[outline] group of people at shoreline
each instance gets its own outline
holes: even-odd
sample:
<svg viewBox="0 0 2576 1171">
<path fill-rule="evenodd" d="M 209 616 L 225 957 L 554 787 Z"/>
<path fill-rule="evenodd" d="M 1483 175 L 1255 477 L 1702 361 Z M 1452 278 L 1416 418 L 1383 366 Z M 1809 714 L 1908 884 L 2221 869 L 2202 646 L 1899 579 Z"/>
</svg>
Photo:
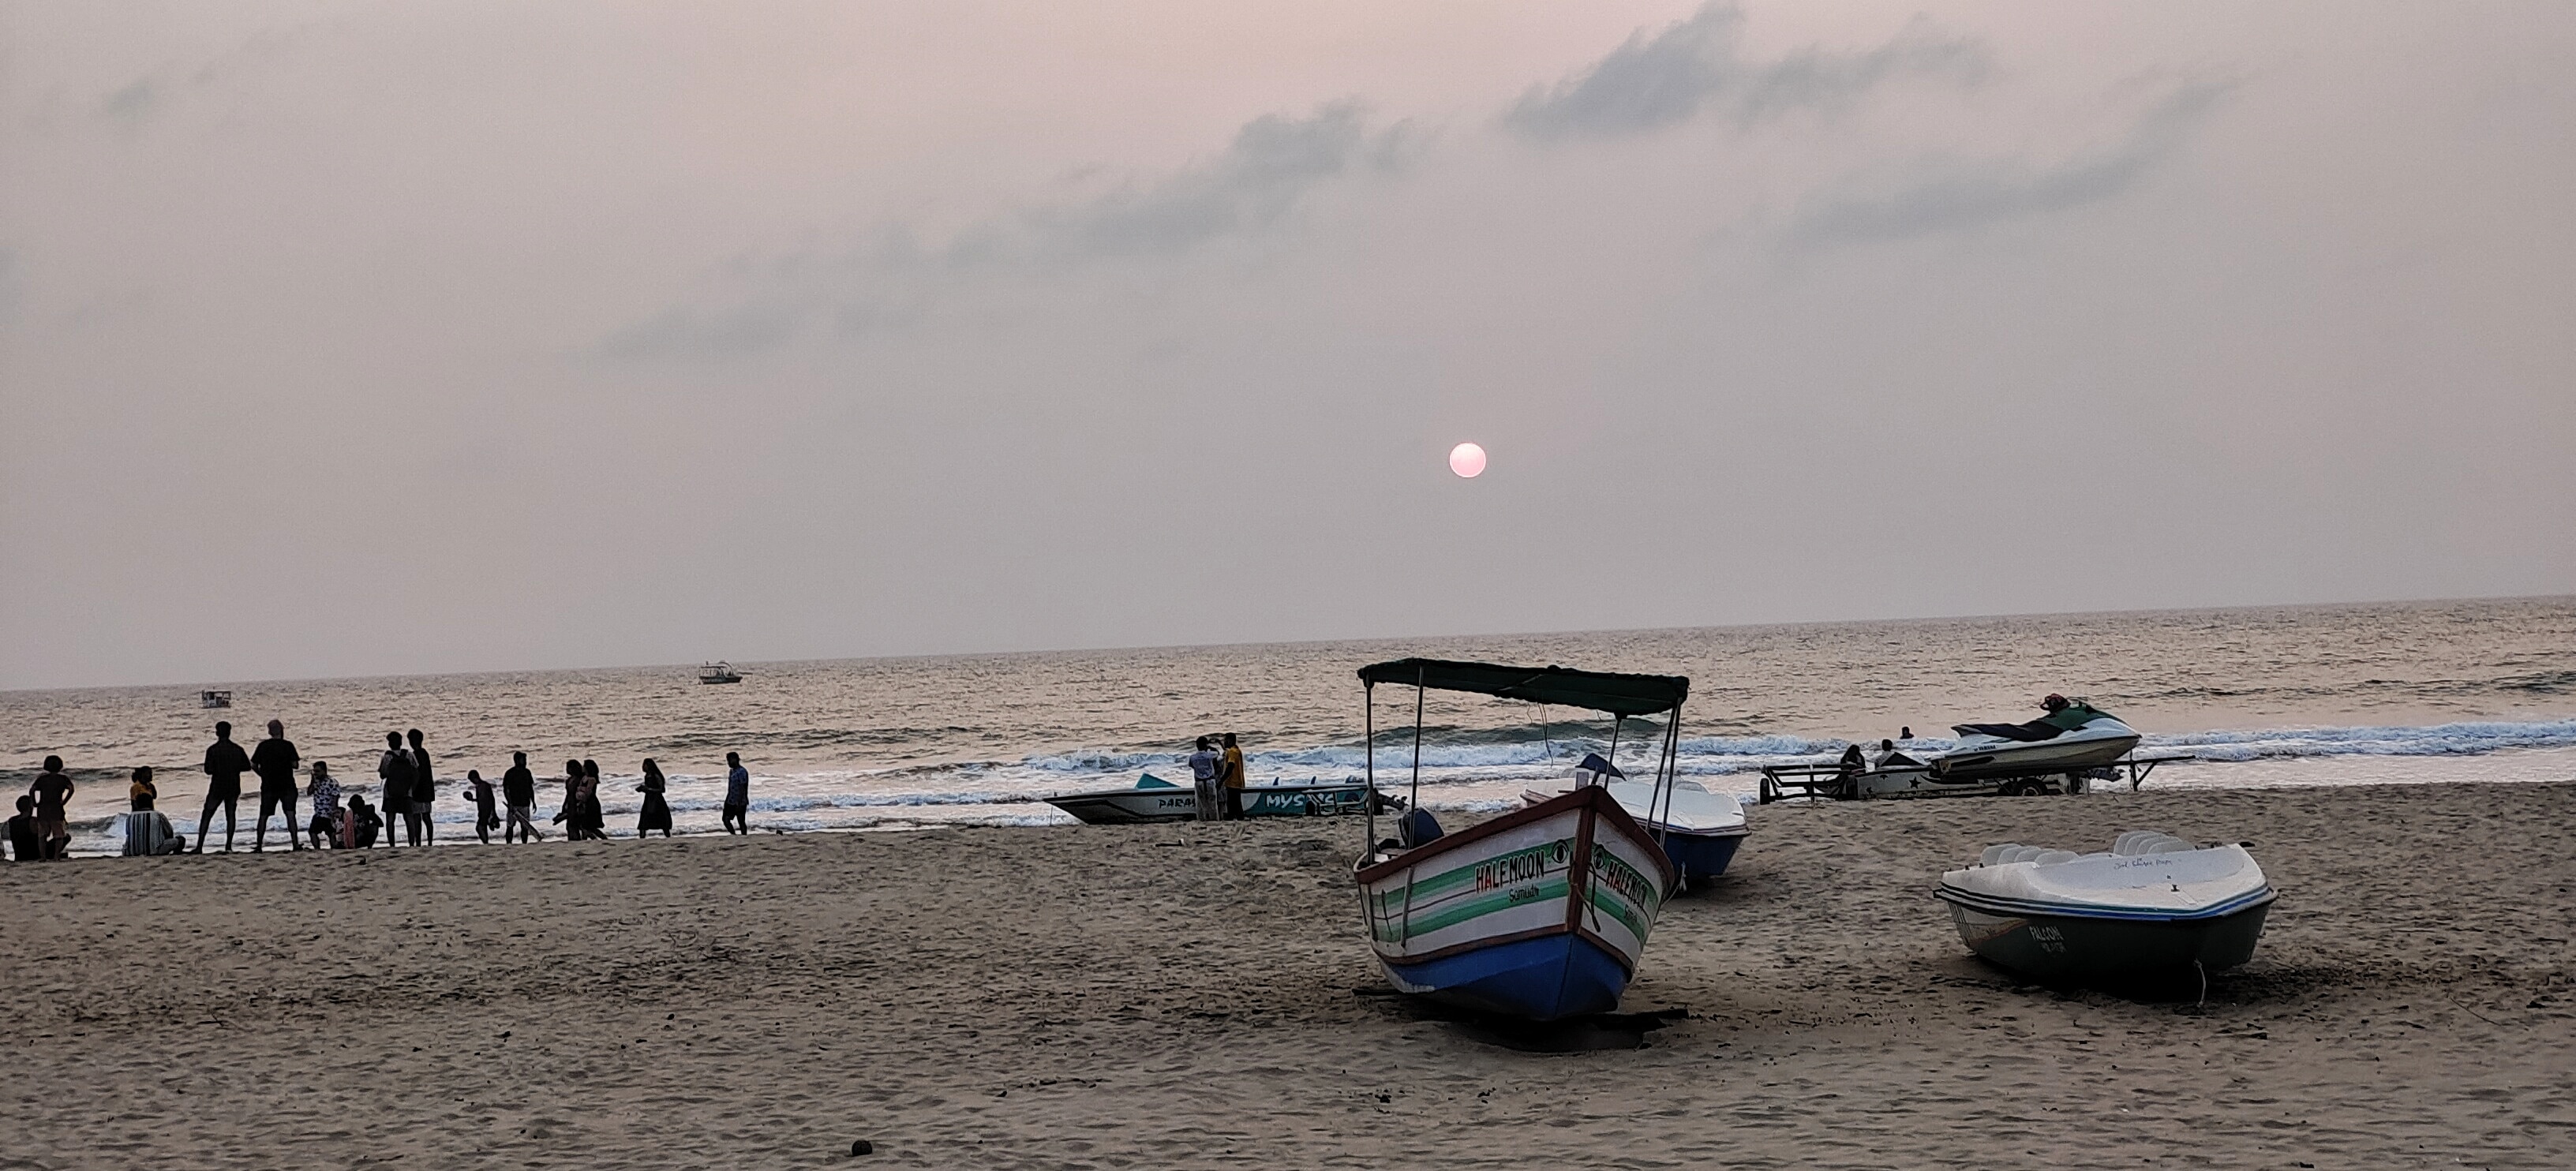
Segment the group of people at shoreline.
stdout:
<svg viewBox="0 0 2576 1171">
<path fill-rule="evenodd" d="M 270 720 L 267 738 L 247 752 L 233 738 L 230 722 L 217 722 L 201 767 L 210 780 L 193 847 L 156 808 L 159 792 L 151 765 L 133 769 L 125 824 L 127 856 L 202 852 L 216 813 L 222 812 L 225 828 L 222 851 L 231 853 L 245 774 L 258 778 L 259 802 L 252 852 L 264 852 L 270 816 L 279 815 L 291 849 L 372 848 L 381 836 L 387 846 L 435 844 L 434 808 L 441 788 L 421 730 L 386 733 L 386 748 L 377 761 L 378 802 L 370 804 L 363 789 L 343 786 L 323 759 L 305 763 L 279 720 Z M 60 757 L 50 754 L 8 823 L 9 856 L 19 862 L 67 857 L 69 845 L 68 805 L 76 789 Z M 538 781 L 519 750 L 497 784 L 470 768 L 461 782 L 476 807 L 475 835 L 487 845 L 493 830 L 501 830 L 505 844 L 544 840 L 534 818 Z M 569 759 L 562 779 L 564 799 L 553 819 L 569 840 L 606 840 L 609 836 L 599 795 L 600 771 L 595 760 Z M 645 758 L 636 791 L 644 795 L 635 835 L 671 834 L 674 822 L 666 796 L 668 783 L 656 760 Z M 729 752 L 721 822 L 727 834 L 748 834 L 749 773 L 735 752 Z M 298 820 L 298 797 L 309 803 L 310 819 Z M 308 768 L 309 783 L 298 787 L 298 768 Z"/>
</svg>

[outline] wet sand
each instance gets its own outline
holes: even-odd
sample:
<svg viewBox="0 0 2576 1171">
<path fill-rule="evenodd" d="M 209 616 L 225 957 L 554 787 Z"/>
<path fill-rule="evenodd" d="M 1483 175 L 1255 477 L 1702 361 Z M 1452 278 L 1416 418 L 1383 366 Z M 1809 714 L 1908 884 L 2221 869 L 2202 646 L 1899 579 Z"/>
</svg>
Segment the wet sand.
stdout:
<svg viewBox="0 0 2576 1171">
<path fill-rule="evenodd" d="M 2156 793 L 1763 809 L 1733 875 L 1667 910 L 1624 1008 L 1687 1010 L 1633 1048 L 1534 1054 L 1381 993 L 1342 866 L 1361 836 L 1356 822 L 968 830 L 57 863 L 0 867 L 0 973 L 10 1071 L 0 1096 L 0 1167 L 710 1166 L 1119 1167 L 1894 1166 L 2571 1167 L 2576 1150 L 2576 784 Z M 1928 889 L 1938 872 L 1999 839 L 2097 849 L 2128 827 L 2250 841 L 2282 895 L 2254 964 L 2213 979 L 2204 1004 L 2027 987 L 1968 958 Z"/>
</svg>

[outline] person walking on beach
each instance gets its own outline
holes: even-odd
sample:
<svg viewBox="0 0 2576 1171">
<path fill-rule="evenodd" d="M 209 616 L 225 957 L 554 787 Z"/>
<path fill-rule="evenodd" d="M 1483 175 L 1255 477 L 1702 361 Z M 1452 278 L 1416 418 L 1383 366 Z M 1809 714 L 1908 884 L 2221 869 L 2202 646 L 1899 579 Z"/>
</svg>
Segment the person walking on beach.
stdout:
<svg viewBox="0 0 2576 1171">
<path fill-rule="evenodd" d="M 1244 756 L 1238 744 L 1236 734 L 1228 732 L 1222 736 L 1222 758 L 1220 764 L 1219 786 L 1222 790 L 1223 816 L 1225 820 L 1237 820 L 1243 817 L 1242 803 L 1243 791 L 1246 784 Z"/>
<path fill-rule="evenodd" d="M 579 814 L 582 773 L 579 759 L 569 759 L 565 762 L 564 795 L 557 814 L 552 819 L 554 823 L 563 825 L 566 838 L 570 841 L 584 840 Z"/>
<path fill-rule="evenodd" d="M 1197 821 L 1217 821 L 1221 811 L 1216 781 L 1220 771 L 1222 759 L 1213 749 L 1211 739 L 1202 735 L 1195 740 L 1195 752 L 1187 759 L 1192 772 L 1196 797 Z"/>
<path fill-rule="evenodd" d="M 139 766 L 133 772 L 129 789 L 129 799 L 130 811 L 139 812 L 154 810 L 157 799 L 157 787 L 153 778 L 153 771 L 150 766 Z"/>
<path fill-rule="evenodd" d="M 416 846 L 434 844 L 433 804 L 436 796 L 433 763 L 425 748 L 422 730 L 415 728 L 408 731 L 409 751 L 415 771 L 405 821 L 410 844 Z"/>
<path fill-rule="evenodd" d="M 599 793 L 602 778 L 596 760 L 584 759 L 582 763 L 582 793 L 581 814 L 586 835 L 594 840 L 607 840 L 608 836 L 605 830 L 604 812 Z"/>
<path fill-rule="evenodd" d="M 296 810 L 298 793 L 296 775 L 300 757 L 293 743 L 285 738 L 282 721 L 273 719 L 267 724 L 268 735 L 251 753 L 252 768 L 261 779 L 260 803 L 253 852 L 263 852 L 267 823 L 272 811 L 282 811 L 282 826 L 293 850 L 302 849 L 301 828 Z"/>
<path fill-rule="evenodd" d="M 65 856 L 69 840 L 66 817 L 68 803 L 77 788 L 64 771 L 63 761 L 57 755 L 48 755 L 43 759 L 41 772 L 31 785 L 30 793 L 35 801 L 35 831 L 39 837 L 38 856 L 45 859 L 56 859 Z"/>
<path fill-rule="evenodd" d="M 639 840 L 658 828 L 667 839 L 671 836 L 672 816 L 664 796 L 666 785 L 664 776 L 653 759 L 647 757 L 641 764 L 642 780 L 636 790 L 644 795 L 642 808 L 639 814 L 637 835 Z"/>
<path fill-rule="evenodd" d="M 505 825 L 505 842 L 542 840 L 543 835 L 533 827 L 532 816 L 535 794 L 535 785 L 532 772 L 526 767 L 527 757 L 525 751 L 513 751 L 514 765 L 505 772 L 503 780 L 503 798 L 508 811 L 508 819 Z"/>
<path fill-rule="evenodd" d="M 209 788 L 200 818 L 196 844 L 191 852 L 201 854 L 213 815 L 220 805 L 226 821 L 224 852 L 230 852 L 235 830 L 236 807 L 240 796 L 241 774 L 251 771 L 252 763 L 242 748 L 231 740 L 231 724 L 219 720 L 214 726 L 217 739 L 206 751 L 202 768 L 209 778 Z"/>
<path fill-rule="evenodd" d="M 387 748 L 379 760 L 379 773 L 382 789 L 377 809 L 389 828 L 392 819 L 407 813 L 410 795 L 415 783 L 414 766 L 399 732 L 388 731 L 386 735 Z M 398 844 L 392 834 L 387 833 L 388 848 Z M 352 800 L 352 811 L 362 807 L 357 801 Z"/>
<path fill-rule="evenodd" d="M 343 842 L 341 794 L 335 779 L 330 775 L 326 761 L 316 759 L 311 766 L 311 782 L 308 794 L 313 816 L 307 829 L 313 848 L 319 850 Z"/>
<path fill-rule="evenodd" d="M 502 824 L 496 812 L 494 785 L 480 776 L 479 770 L 469 769 L 466 779 L 471 796 L 476 806 L 476 819 L 475 832 L 479 842 L 489 845 L 488 831 L 492 828 L 500 828 Z"/>
<path fill-rule="evenodd" d="M 728 769 L 726 793 L 721 810 L 721 817 L 727 833 L 748 834 L 747 816 L 750 776 L 736 752 L 727 752 L 726 759 Z"/>
</svg>

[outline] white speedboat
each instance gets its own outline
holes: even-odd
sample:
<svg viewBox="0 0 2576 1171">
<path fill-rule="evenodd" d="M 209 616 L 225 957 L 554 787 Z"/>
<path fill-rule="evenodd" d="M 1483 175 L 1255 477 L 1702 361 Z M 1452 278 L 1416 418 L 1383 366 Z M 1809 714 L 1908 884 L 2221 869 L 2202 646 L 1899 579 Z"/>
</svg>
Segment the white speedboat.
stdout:
<svg viewBox="0 0 2576 1171">
<path fill-rule="evenodd" d="M 1741 801 L 1731 794 L 1712 793 L 1697 782 L 1677 779 L 1659 794 L 1655 785 L 1633 781 L 1599 756 L 1588 754 L 1575 771 L 1573 783 L 1552 788 L 1530 788 L 1522 794 L 1525 805 L 1534 806 L 1588 784 L 1604 787 L 1630 816 L 1661 840 L 1666 856 L 1686 879 L 1707 880 L 1722 875 L 1750 831 Z"/>
<path fill-rule="evenodd" d="M 1046 798 L 1046 802 L 1088 824 L 1130 824 L 1196 820 L 1199 814 L 1195 788 L 1167 781 L 1147 773 L 1132 787 Z M 1248 785 L 1241 790 L 1240 808 L 1243 817 L 1327 816 L 1362 812 L 1368 788 L 1360 782 L 1329 782 L 1311 779 Z"/>
<path fill-rule="evenodd" d="M 1915 755 L 1937 781 L 1962 781 L 1981 777 L 2030 774 L 2048 771 L 2078 771 L 2108 766 L 2136 747 L 2141 735 L 2115 717 L 2080 700 L 2070 702 L 2054 694 L 2048 699 L 2049 714 L 2023 724 L 1965 724 L 1953 726 L 1959 738 L 1950 749 Z"/>
<path fill-rule="evenodd" d="M 1957 930 L 1966 946 L 1991 962 L 2045 981 L 2068 981 L 2149 975 L 2191 968 L 2213 971 L 2241 965 L 2251 957 L 2275 893 L 2259 866 L 2240 844 L 2200 846 L 2158 831 L 2121 833 L 2110 852 L 2085 854 L 2014 844 L 1988 846 L 1977 865 L 1943 874 L 1935 895 L 1950 906 Z"/>
<path fill-rule="evenodd" d="M 699 670 L 699 679 L 702 684 L 730 684 L 742 682 L 743 675 L 724 661 L 704 663 Z"/>
</svg>

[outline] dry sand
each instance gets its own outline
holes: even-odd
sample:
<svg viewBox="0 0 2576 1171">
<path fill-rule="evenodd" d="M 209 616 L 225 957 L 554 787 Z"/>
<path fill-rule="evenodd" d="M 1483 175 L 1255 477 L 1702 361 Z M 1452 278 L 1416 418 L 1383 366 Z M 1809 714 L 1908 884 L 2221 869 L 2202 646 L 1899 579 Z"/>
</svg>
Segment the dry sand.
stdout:
<svg viewBox="0 0 2576 1171">
<path fill-rule="evenodd" d="M 710 1166 L 1117 1167 L 1893 1166 L 2576 1167 L 2575 785 L 2454 785 L 1763 808 L 1733 876 L 1667 910 L 1625 1007 L 1689 1010 L 1635 1050 L 1520 1052 L 1380 992 L 1342 865 L 1361 833 L 1355 822 L 815 835 L 345 854 L 91 860 L 0 868 L 0 951 L 8 1012 L 0 1167 Z M 2213 981 L 2205 1006 L 2028 988 L 1967 958 L 1928 889 L 1938 872 L 1996 839 L 2094 848 L 2138 826 L 2251 841 L 2282 894 L 2254 964 Z"/>
</svg>

